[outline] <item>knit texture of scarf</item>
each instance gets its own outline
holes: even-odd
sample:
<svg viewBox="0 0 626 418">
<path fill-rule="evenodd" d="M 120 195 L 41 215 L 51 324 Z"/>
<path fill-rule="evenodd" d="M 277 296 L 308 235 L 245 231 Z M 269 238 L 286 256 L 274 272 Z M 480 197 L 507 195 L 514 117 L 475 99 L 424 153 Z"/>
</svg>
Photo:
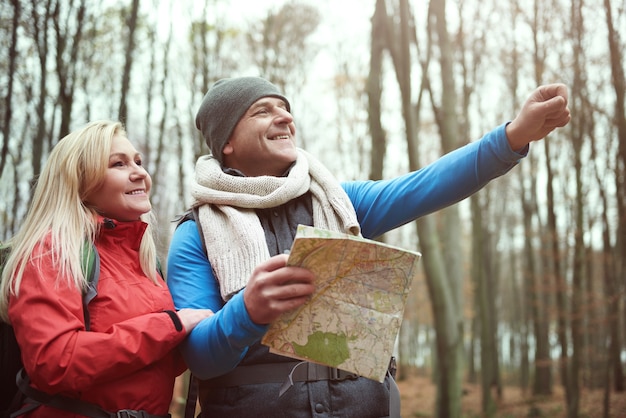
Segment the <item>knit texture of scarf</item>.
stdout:
<svg viewBox="0 0 626 418">
<path fill-rule="evenodd" d="M 251 177 L 240 177 L 224 173 L 219 162 L 211 156 L 203 156 L 197 161 L 195 180 L 192 186 L 193 206 L 199 206 L 199 218 L 206 245 L 208 258 L 219 284 L 222 298 L 226 300 L 245 287 L 255 267 L 270 257 L 263 228 L 255 210 L 280 206 L 310 191 L 312 196 L 313 222 L 315 227 L 360 236 L 360 228 L 354 208 L 348 196 L 333 175 L 317 160 L 305 151 L 298 149 L 298 158 L 286 177 L 265 176 Z"/>
</svg>

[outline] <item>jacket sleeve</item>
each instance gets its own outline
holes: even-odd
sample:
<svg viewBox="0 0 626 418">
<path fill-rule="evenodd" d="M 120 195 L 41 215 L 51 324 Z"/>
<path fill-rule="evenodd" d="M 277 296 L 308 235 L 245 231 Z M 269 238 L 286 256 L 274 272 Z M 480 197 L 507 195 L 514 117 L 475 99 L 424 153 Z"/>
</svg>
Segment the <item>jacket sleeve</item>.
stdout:
<svg viewBox="0 0 626 418">
<path fill-rule="evenodd" d="M 418 170 L 389 180 L 348 182 L 342 183 L 354 206 L 361 226 L 363 237 L 376 238 L 382 234 L 416 219 L 463 200 L 485 186 L 489 181 L 506 173 L 514 167 L 528 153 L 528 147 L 516 153 L 510 148 L 503 124 L 485 135 L 480 140 L 461 147 L 443 156 L 432 163 Z"/>
<path fill-rule="evenodd" d="M 182 351 L 186 362 L 192 373 L 201 379 L 206 379 L 224 374 L 236 366 L 246 353 L 248 346 L 260 340 L 266 331 L 268 326 L 255 324 L 250 318 L 244 304 L 243 297 L 244 289 L 224 304 L 220 294 L 219 286 L 203 248 L 197 227 L 192 219 L 178 226 L 171 240 L 168 257 L 168 284 L 177 309 L 188 308 L 209 308 L 216 314 L 205 319 L 193 329 L 182 345 Z"/>
<path fill-rule="evenodd" d="M 163 359 L 184 339 L 186 332 L 178 330 L 170 317 L 162 308 L 117 322 L 104 332 L 85 331 L 81 291 L 65 280 L 57 281 L 57 271 L 53 265 L 49 250 L 40 246 L 35 251 L 34 260 L 26 265 L 18 295 L 10 297 L 9 314 L 21 350 L 24 367 L 35 385 L 48 393 L 69 392 L 80 392 L 86 388 L 105 382 L 124 378 Z"/>
</svg>

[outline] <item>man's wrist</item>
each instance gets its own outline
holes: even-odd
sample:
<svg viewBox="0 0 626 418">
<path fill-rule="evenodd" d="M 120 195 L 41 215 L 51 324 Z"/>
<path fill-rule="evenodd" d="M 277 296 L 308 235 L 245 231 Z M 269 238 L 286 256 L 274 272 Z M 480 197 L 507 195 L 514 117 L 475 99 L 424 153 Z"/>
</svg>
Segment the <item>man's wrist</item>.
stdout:
<svg viewBox="0 0 626 418">
<path fill-rule="evenodd" d="M 524 149 L 528 142 L 524 140 L 523 133 L 520 133 L 514 120 L 506 124 L 505 129 L 505 134 L 511 148 L 514 152 L 518 152 Z"/>
</svg>

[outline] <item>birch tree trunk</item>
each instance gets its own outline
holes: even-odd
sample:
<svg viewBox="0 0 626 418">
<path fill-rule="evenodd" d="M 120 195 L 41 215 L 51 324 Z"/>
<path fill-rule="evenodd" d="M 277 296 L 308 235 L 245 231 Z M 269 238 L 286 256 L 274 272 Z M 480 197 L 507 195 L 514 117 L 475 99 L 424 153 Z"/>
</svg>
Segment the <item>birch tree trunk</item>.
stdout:
<svg viewBox="0 0 626 418">
<path fill-rule="evenodd" d="M 127 21 L 128 28 L 127 43 L 125 54 L 124 68 L 122 74 L 121 93 L 118 114 L 119 120 L 125 123 L 128 117 L 127 102 L 127 98 L 130 85 L 130 78 L 135 51 L 135 32 L 137 27 L 137 23 L 139 10 L 139 0 L 132 0 L 132 4 L 130 12 L 130 16 Z"/>
<path fill-rule="evenodd" d="M 446 268 L 446 258 L 443 253 L 433 214 L 416 220 L 418 234 L 428 289 L 432 305 L 436 334 L 436 368 L 435 379 L 437 384 L 436 417 L 456 417 L 461 416 L 462 326 L 458 293 L 453 290 L 455 285 L 450 280 L 449 272 Z M 405 124 L 410 170 L 415 170 L 420 166 L 415 144 L 419 124 L 417 114 L 420 108 L 412 105 L 411 68 L 410 53 L 411 35 L 409 18 L 411 14 L 407 0 L 400 0 L 398 10 L 398 40 L 389 45 L 400 90 L 403 116 Z M 446 98 L 446 109 L 454 105 Z M 448 128 L 451 135 L 456 134 L 456 128 Z M 424 77 L 422 89 L 429 83 Z M 453 239 L 458 240 L 458 230 Z M 451 50 L 446 50 L 449 58 Z M 422 97 L 421 90 L 418 96 Z M 454 221 L 454 212 L 451 217 Z"/>
<path fill-rule="evenodd" d="M 8 55 L 9 61 L 8 70 L 9 70 L 6 95 L 4 99 L 4 122 L 2 128 L 2 146 L 0 150 L 0 176 L 1 178 L 9 156 L 9 144 L 11 128 L 12 104 L 12 96 L 13 90 L 15 69 L 17 57 L 17 47 L 18 37 L 17 32 L 19 24 L 21 11 L 20 2 L 17 0 L 12 0 L 11 2 L 13 9 L 13 16 L 11 22 L 11 38 Z"/>
<path fill-rule="evenodd" d="M 382 179 L 384 157 L 386 152 L 386 134 L 383 128 L 381 120 L 382 72 L 382 61 L 386 42 L 388 39 L 386 28 L 387 13 L 384 0 L 377 0 L 371 26 L 370 65 L 366 87 L 366 91 L 368 98 L 368 119 L 371 138 L 370 171 L 369 178 L 373 180 Z"/>
<path fill-rule="evenodd" d="M 68 7 L 67 16 L 61 16 L 62 10 L 61 2 L 57 0 L 52 11 L 52 21 L 56 38 L 56 72 L 58 77 L 59 87 L 58 100 L 61 110 L 59 130 L 57 135 L 59 139 L 67 135 L 70 131 L 70 126 L 72 118 L 72 111 L 74 104 L 74 96 L 78 70 L 78 60 L 83 34 L 86 12 L 86 7 L 85 0 L 81 0 L 76 9 L 72 1 Z M 75 27 L 73 31 L 70 25 L 65 25 L 66 21 L 71 19 L 75 21 Z M 53 141 L 57 138 L 49 138 Z"/>
<path fill-rule="evenodd" d="M 584 70 L 581 65 L 585 60 L 582 38 L 583 26 L 582 1 L 573 0 L 570 9 L 571 33 L 574 73 L 569 104 L 572 114 L 579 115 L 570 122 L 571 140 L 574 153 L 573 159 L 575 182 L 574 217 L 574 248 L 572 274 L 571 320 L 570 321 L 572 346 L 567 389 L 569 389 L 567 416 L 571 418 L 578 418 L 580 408 L 580 389 L 579 384 L 582 365 L 583 347 L 584 317 L 589 314 L 583 303 L 583 286 L 585 263 L 585 248 L 583 238 L 585 231 L 584 221 L 582 169 L 582 148 L 586 130 L 585 126 L 588 122 L 584 104 L 587 87 L 582 76 Z"/>
<path fill-rule="evenodd" d="M 618 159 L 619 163 L 615 177 L 616 183 L 618 215 L 618 258 L 621 263 L 618 272 L 617 283 L 621 283 L 622 291 L 626 285 L 626 151 L 626 77 L 624 73 L 624 67 L 625 63 L 623 53 L 625 46 L 619 42 L 619 37 L 613 23 L 612 8 L 611 0 L 604 0 L 604 7 L 608 32 L 608 40 L 613 88 L 615 94 L 614 119 L 617 129 L 618 145 Z M 618 326 L 615 324 L 611 326 L 612 334 L 610 352 L 613 368 L 612 379 L 615 392 L 625 392 L 625 381 L 620 354 L 622 345 Z M 621 317 L 622 321 L 626 324 L 626 317 Z M 613 320 L 619 322 L 619 318 Z M 612 311 L 617 309 L 613 306 Z"/>
<path fill-rule="evenodd" d="M 48 84 L 48 63 L 49 59 L 48 54 L 50 41 L 49 40 L 48 30 L 50 22 L 51 10 L 51 0 L 46 0 L 45 6 L 39 6 L 37 1 L 32 0 L 31 16 L 34 42 L 37 49 L 37 56 L 39 67 L 39 82 L 35 94 L 37 95 L 36 102 L 36 132 L 32 137 L 32 168 L 33 180 L 40 173 L 43 156 L 43 147 L 47 133 L 46 103 Z"/>
</svg>

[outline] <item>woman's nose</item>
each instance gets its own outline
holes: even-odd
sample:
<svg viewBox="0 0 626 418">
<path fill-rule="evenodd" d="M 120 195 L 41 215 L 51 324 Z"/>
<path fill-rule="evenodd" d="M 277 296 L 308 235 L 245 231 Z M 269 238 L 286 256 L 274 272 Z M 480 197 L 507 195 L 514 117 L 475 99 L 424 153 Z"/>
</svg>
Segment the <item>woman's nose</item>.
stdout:
<svg viewBox="0 0 626 418">
<path fill-rule="evenodd" d="M 134 165 L 134 168 L 131 173 L 131 178 L 132 180 L 136 180 L 144 178 L 148 176 L 148 174 L 146 170 L 143 166 L 139 165 Z"/>
</svg>

